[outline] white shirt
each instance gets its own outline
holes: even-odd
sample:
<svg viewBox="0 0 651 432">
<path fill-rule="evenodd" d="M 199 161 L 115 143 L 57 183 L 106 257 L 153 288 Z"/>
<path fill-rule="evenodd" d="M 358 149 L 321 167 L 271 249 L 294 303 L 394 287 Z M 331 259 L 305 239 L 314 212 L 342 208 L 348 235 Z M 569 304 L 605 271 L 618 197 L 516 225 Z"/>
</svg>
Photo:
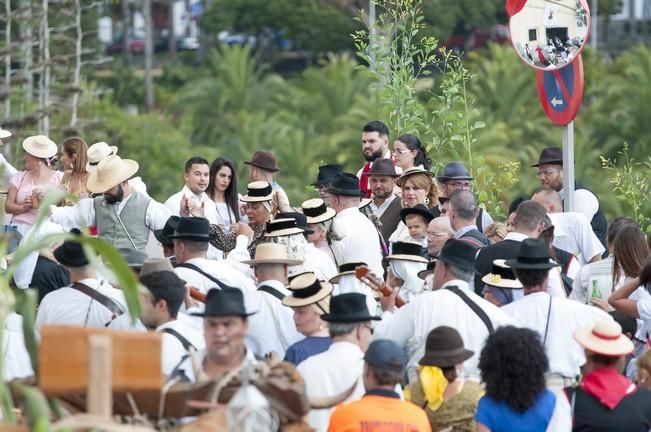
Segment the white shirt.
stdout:
<svg viewBox="0 0 651 432">
<path fill-rule="evenodd" d="M 5 322 L 4 331 L 2 340 L 3 344 L 3 379 L 7 382 L 17 378 L 22 378 L 34 375 L 29 355 L 25 345 L 23 330 L 23 320 L 21 316 L 14 312 L 10 312 Z"/>
<path fill-rule="evenodd" d="M 358 346 L 349 342 L 340 341 L 332 343 L 327 351 L 310 357 L 300 363 L 297 367 L 298 372 L 303 376 L 308 397 L 330 397 L 343 393 L 355 384 L 355 389 L 345 402 L 355 401 L 363 396 L 365 392 L 362 376 L 364 364 L 363 358 L 364 354 Z M 328 428 L 329 418 L 335 407 L 329 409 L 311 410 L 307 416 L 308 422 L 317 432 L 326 432 Z"/>
<path fill-rule="evenodd" d="M 195 368 L 199 369 L 203 367 L 203 362 L 206 355 L 206 349 L 195 352 L 194 356 L 191 355 L 185 358 L 175 369 L 183 372 L 192 384 L 202 380 L 200 376 L 198 380 L 195 374 Z M 255 364 L 257 361 L 251 352 L 251 351 L 245 348 L 243 362 L 248 362 Z"/>
<path fill-rule="evenodd" d="M 384 200 L 384 202 L 379 206 L 375 205 L 375 201 L 371 201 L 370 205 L 372 210 L 379 219 L 391 204 L 397 197 L 397 196 L 393 194 Z"/>
<path fill-rule="evenodd" d="M 378 231 L 371 221 L 359 211 L 358 207 L 351 207 L 341 211 L 335 216 L 333 224 L 333 230 L 343 239 L 332 242 L 332 247 L 339 264 L 347 262 L 363 262 L 367 263 L 372 272 L 381 278 L 384 274 L 384 270 L 382 266 L 382 254 Z"/>
<path fill-rule="evenodd" d="M 277 353 L 279 358 L 283 358 L 288 347 L 304 337 L 296 330 L 293 318 L 293 310 L 289 307 L 282 305 L 281 300 L 266 292 L 258 290 L 247 294 L 246 298 L 247 310 L 258 312 L 248 318 L 249 328 L 245 343 L 257 357 L 262 357 L 272 351 Z M 274 280 L 262 281 L 258 286 L 265 285 L 275 289 L 287 297 L 290 293 L 281 282 Z"/>
<path fill-rule="evenodd" d="M 637 301 L 637 307 L 640 320 L 638 320 L 638 331 L 636 335 L 639 339 L 647 340 L 649 331 L 651 328 L 651 296 L 643 286 L 637 288 L 637 289 L 629 298 Z M 642 323 L 639 323 L 641 319 Z"/>
<path fill-rule="evenodd" d="M 592 229 L 589 220 L 583 214 L 575 212 L 563 212 L 559 213 L 550 213 L 549 216 L 554 226 L 554 238 L 553 245 L 559 248 L 571 253 L 576 256 L 581 266 L 586 265 L 593 256 L 602 254 L 606 250 L 598 238 L 594 233 Z"/>
<path fill-rule="evenodd" d="M 2 153 L 0 153 L 0 169 L 3 175 L 2 190 L 6 191 L 9 187 L 9 181 L 12 176 L 17 172 L 16 168 L 10 163 L 6 159 Z"/>
<path fill-rule="evenodd" d="M 183 189 L 167 199 L 164 204 L 170 211 L 172 215 L 180 216 L 180 207 L 182 199 L 185 195 L 193 205 L 200 206 L 203 202 L 204 208 L 204 217 L 212 224 L 219 224 L 221 219 L 217 213 L 216 204 L 208 196 L 204 191 L 198 195 L 194 194 L 185 184 Z"/>
<path fill-rule="evenodd" d="M 382 319 L 375 328 L 374 339 L 389 339 L 408 347 L 410 357 L 408 367 L 415 367 L 424 354 L 424 347 L 427 336 L 432 329 L 444 325 L 455 328 L 461 335 L 466 349 L 472 350 L 475 354 L 464 363 L 464 372 L 469 375 L 479 376 L 478 364 L 479 356 L 489 332 L 484 323 L 460 297 L 444 287 L 451 286 L 457 286 L 476 304 L 485 311 L 495 328 L 507 325 L 517 325 L 516 321 L 495 305 L 476 295 L 469 287 L 467 282 L 460 280 L 450 280 L 439 289 L 431 292 L 425 292 L 419 295 L 416 301 L 409 303 L 398 309 L 394 313 L 384 312 Z"/>
<path fill-rule="evenodd" d="M 556 267 L 549 270 L 549 275 L 547 292 L 553 297 L 557 297 L 566 298 L 567 296 L 563 284 L 560 272 L 560 267 Z M 505 241 L 507 239 L 520 242 L 529 237 L 521 233 L 515 232 L 509 232 L 505 237 Z"/>
<path fill-rule="evenodd" d="M 580 372 L 580 367 L 585 361 L 584 351 L 574 338 L 574 332 L 581 327 L 589 327 L 600 321 L 612 319 L 609 314 L 593 306 L 583 304 L 573 300 L 551 297 L 545 292 L 537 292 L 526 295 L 520 299 L 502 307 L 504 311 L 525 327 L 535 331 L 540 335 L 541 341 L 544 341 L 545 330 L 549 311 L 549 323 L 545 348 L 549 362 L 549 372 L 553 374 L 559 374 L 565 377 L 576 377 Z M 549 304 L 551 298 L 551 310 Z"/>
<path fill-rule="evenodd" d="M 92 198 L 81 199 L 75 206 L 59 207 L 51 206 L 51 221 L 60 225 L 67 231 L 73 228 L 82 228 L 96 225 L 96 221 L 94 204 Z M 169 210 L 163 205 L 152 198 L 147 207 L 145 215 L 145 224 L 151 231 L 163 229 L 167 221 L 171 215 Z M 120 202 L 115 204 L 119 215 L 132 195 L 131 194 Z"/>
<path fill-rule="evenodd" d="M 393 232 L 388 239 L 391 244 L 398 242 L 409 241 L 411 238 L 407 227 L 404 222 L 400 221 Z"/>
<path fill-rule="evenodd" d="M 163 324 L 156 328 L 156 332 L 161 333 L 161 350 L 162 354 L 161 363 L 162 373 L 167 376 L 171 374 L 174 369 L 181 361 L 183 357 L 188 353 L 178 338 L 171 334 L 162 331 L 167 328 L 169 328 L 179 333 L 185 338 L 194 346 L 196 350 L 201 350 L 205 349 L 205 341 L 203 333 L 177 319 Z"/>
<path fill-rule="evenodd" d="M 378 303 L 375 299 L 372 288 L 362 282 L 353 274 L 347 274 L 340 277 L 338 283 L 334 285 L 333 295 L 337 295 L 347 293 L 359 293 L 365 295 L 367 306 L 371 315 L 378 315 Z"/>
<path fill-rule="evenodd" d="M 338 273 L 337 267 L 331 257 L 325 252 L 315 247 L 314 243 L 308 243 L 307 247 L 305 248 L 304 259 L 302 266 L 306 270 L 314 272 L 318 279 L 327 281 L 333 277 Z"/>
<path fill-rule="evenodd" d="M 596 196 L 588 190 L 584 189 L 574 191 L 574 211 L 583 214 L 589 222 L 597 212 L 599 208 L 599 202 Z M 565 187 L 559 193 L 563 201 L 565 198 Z"/>
<path fill-rule="evenodd" d="M 607 299 L 613 290 L 612 282 L 614 257 L 611 255 L 602 260 L 587 264 L 581 268 L 574 278 L 572 291 L 569 296 L 570 299 L 576 300 L 582 303 L 588 303 L 591 296 L 593 281 L 596 281 L 598 287 L 601 292 L 603 299 Z M 618 284 L 619 286 L 623 281 L 623 273 Z"/>
<path fill-rule="evenodd" d="M 228 286 L 241 289 L 245 294 L 256 290 L 254 282 L 239 271 L 235 269 L 231 263 L 227 260 L 217 261 L 204 258 L 192 258 L 187 261 L 187 263 L 195 265 Z M 186 285 L 196 288 L 204 294 L 211 288 L 218 288 L 217 284 L 198 272 L 192 269 L 180 267 L 176 267 L 174 271 L 182 280 L 186 281 Z"/>
<path fill-rule="evenodd" d="M 38 308 L 35 324 L 37 328 L 44 325 L 69 325 L 93 327 L 104 327 L 113 319 L 113 313 L 106 307 L 89 296 L 71 287 L 63 287 L 47 294 L 43 299 Z M 122 291 L 113 287 L 107 283 L 101 283 L 96 279 L 85 279 L 78 281 L 114 300 L 127 314 L 126 300 Z"/>
</svg>

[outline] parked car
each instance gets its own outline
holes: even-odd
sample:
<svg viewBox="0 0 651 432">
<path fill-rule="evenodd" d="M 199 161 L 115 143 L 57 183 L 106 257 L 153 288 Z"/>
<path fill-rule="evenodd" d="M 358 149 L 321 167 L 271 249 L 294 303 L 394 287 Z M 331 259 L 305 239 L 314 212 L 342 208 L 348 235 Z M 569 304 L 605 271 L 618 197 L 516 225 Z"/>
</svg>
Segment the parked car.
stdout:
<svg viewBox="0 0 651 432">
<path fill-rule="evenodd" d="M 128 49 L 130 53 L 136 54 L 140 54 L 144 53 L 145 47 L 145 42 L 143 38 L 133 35 L 129 37 L 128 44 Z M 123 50 L 123 35 L 118 34 L 111 44 L 107 45 L 106 50 L 106 55 L 112 55 L 121 53 Z"/>
</svg>

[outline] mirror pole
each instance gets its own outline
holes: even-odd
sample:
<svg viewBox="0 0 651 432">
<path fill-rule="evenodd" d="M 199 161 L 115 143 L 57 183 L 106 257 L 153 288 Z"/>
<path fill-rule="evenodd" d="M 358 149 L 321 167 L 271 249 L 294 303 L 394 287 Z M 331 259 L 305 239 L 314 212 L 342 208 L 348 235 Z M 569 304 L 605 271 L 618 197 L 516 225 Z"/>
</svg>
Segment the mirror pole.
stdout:
<svg viewBox="0 0 651 432">
<path fill-rule="evenodd" d="M 574 123 L 573 121 L 563 127 L 562 138 L 563 164 L 563 177 L 564 199 L 564 211 L 574 211 L 575 207 L 574 192 L 575 187 L 574 164 Z"/>
<path fill-rule="evenodd" d="M 592 0 L 591 5 L 591 9 L 592 17 L 591 22 L 592 26 L 591 31 L 591 42 L 592 48 L 596 54 L 598 43 L 598 0 Z"/>
</svg>

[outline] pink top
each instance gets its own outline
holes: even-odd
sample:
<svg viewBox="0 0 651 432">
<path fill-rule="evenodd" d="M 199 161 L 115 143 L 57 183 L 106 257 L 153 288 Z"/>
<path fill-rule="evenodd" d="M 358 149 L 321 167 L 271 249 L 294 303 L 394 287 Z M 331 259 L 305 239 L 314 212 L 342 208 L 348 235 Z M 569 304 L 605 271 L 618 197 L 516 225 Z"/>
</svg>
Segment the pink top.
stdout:
<svg viewBox="0 0 651 432">
<path fill-rule="evenodd" d="M 17 191 L 16 198 L 16 203 L 23 203 L 26 197 L 31 195 L 34 188 L 40 188 L 43 193 L 47 192 L 50 188 L 57 188 L 63 176 L 63 171 L 55 171 L 47 182 L 40 184 L 33 184 L 30 177 L 28 177 L 26 171 L 19 171 L 10 178 L 10 184 L 16 187 Z M 17 224 L 20 223 L 32 225 L 34 222 L 39 209 L 33 208 L 26 212 L 18 215 L 14 215 L 11 223 Z"/>
</svg>

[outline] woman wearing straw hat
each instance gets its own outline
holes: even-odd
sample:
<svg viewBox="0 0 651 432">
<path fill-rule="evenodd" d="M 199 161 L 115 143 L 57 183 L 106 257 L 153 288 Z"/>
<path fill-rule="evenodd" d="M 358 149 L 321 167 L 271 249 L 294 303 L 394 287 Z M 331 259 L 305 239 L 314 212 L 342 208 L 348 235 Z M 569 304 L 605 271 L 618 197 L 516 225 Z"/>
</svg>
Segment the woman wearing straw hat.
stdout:
<svg viewBox="0 0 651 432">
<path fill-rule="evenodd" d="M 240 222 L 232 225 L 230 231 L 218 225 L 211 225 L 211 234 L 215 238 L 210 242 L 214 247 L 222 251 L 226 254 L 236 248 L 238 239 L 240 235 L 248 237 L 248 251 L 250 256 L 254 256 L 257 245 L 263 242 L 267 223 L 271 218 L 273 193 L 272 187 L 267 181 L 256 181 L 248 184 L 247 189 L 247 194 L 240 199 L 244 204 L 248 221 L 248 225 Z"/>
<path fill-rule="evenodd" d="M 622 373 L 627 355 L 634 350 L 634 345 L 630 339 L 623 334 L 620 325 L 614 321 L 603 321 L 589 327 L 579 329 L 574 334 L 575 339 L 585 350 L 586 361 L 583 380 L 579 386 L 565 388 L 564 393 L 567 398 L 564 402 L 572 411 L 573 431 L 648 431 L 651 427 L 651 391 L 638 387 L 627 379 Z"/>
<path fill-rule="evenodd" d="M 14 225 L 20 235 L 25 235 L 27 231 L 34 223 L 41 200 L 45 192 L 58 186 L 64 173 L 51 169 L 58 150 L 57 145 L 47 137 L 43 135 L 27 137 L 22 144 L 24 151 L 25 170 L 18 172 L 11 177 L 5 207 L 6 213 L 13 215 L 10 225 Z"/>
<path fill-rule="evenodd" d="M 395 242 L 393 246 L 392 254 L 386 257 L 389 263 L 389 271 L 387 277 L 387 283 L 399 291 L 397 292 L 407 301 L 413 301 L 417 295 L 424 291 L 424 281 L 417 276 L 420 271 L 426 270 L 427 266 L 428 260 L 422 256 L 422 247 L 419 243 L 411 242 Z"/>
<path fill-rule="evenodd" d="M 326 205 L 323 199 L 317 198 L 304 201 L 301 205 L 302 210 L 307 219 L 308 229 L 312 232 L 308 232 L 307 240 L 317 248 L 325 253 L 335 262 L 335 258 L 331 245 L 332 240 L 331 237 L 332 221 L 336 215 L 336 211 Z"/>
<path fill-rule="evenodd" d="M 330 283 L 318 280 L 313 273 L 309 272 L 295 276 L 287 287 L 292 293 L 285 297 L 282 301 L 284 305 L 292 308 L 294 312 L 294 323 L 297 329 L 305 338 L 291 345 L 286 352 L 284 360 L 297 365 L 309 357 L 326 351 L 332 342 L 327 327 L 320 317 L 322 314 L 329 313 L 329 302 L 333 289 Z"/>
</svg>

